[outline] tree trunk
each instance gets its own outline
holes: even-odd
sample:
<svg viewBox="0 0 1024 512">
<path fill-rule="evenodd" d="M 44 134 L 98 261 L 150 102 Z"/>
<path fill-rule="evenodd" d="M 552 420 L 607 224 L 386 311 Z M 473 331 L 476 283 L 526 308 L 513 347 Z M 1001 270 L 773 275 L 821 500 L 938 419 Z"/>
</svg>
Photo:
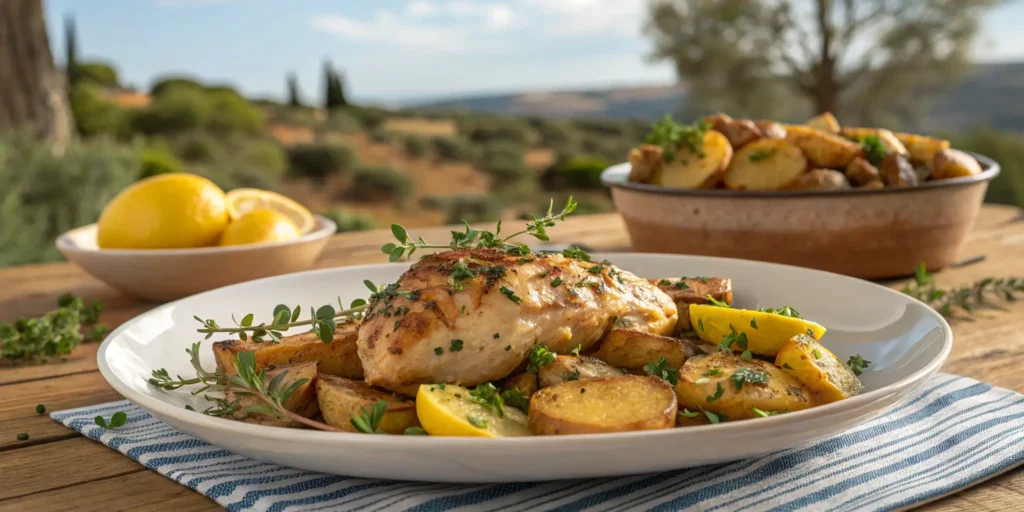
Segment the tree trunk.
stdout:
<svg viewBox="0 0 1024 512">
<path fill-rule="evenodd" d="M 16 129 L 28 129 L 61 148 L 72 138 L 73 121 L 69 106 L 65 78 L 54 65 L 45 25 L 41 0 L 0 0 L 0 133 Z"/>
</svg>

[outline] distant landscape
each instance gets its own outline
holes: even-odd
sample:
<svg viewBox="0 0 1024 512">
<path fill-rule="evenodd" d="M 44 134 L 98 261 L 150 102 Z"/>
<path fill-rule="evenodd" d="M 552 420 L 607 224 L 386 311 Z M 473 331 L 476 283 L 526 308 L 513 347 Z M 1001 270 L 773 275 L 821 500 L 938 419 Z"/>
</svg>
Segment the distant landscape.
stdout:
<svg viewBox="0 0 1024 512">
<path fill-rule="evenodd" d="M 410 108 L 442 111 L 459 110 L 515 116 L 541 116 L 568 119 L 590 118 L 654 120 L 666 114 L 681 112 L 687 100 L 687 91 L 684 85 L 643 86 L 606 89 L 563 91 L 536 91 L 513 94 L 485 95 L 436 100 L 409 102 L 406 106 Z M 912 129 L 928 132 L 958 131 L 983 126 L 1010 131 L 1024 131 L 1024 62 L 991 64 L 978 64 L 964 80 L 929 109 L 928 114 Z M 799 122 L 803 119 L 789 119 L 785 121 Z"/>
</svg>

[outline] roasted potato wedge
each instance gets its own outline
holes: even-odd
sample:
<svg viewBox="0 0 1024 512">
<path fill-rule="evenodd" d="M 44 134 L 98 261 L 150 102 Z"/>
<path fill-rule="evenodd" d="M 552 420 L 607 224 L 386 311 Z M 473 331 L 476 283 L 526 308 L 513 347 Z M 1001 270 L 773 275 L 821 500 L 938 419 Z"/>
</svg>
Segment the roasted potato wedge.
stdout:
<svg viewBox="0 0 1024 512">
<path fill-rule="evenodd" d="M 799 148 L 784 140 L 768 139 L 760 139 L 746 145 L 737 151 L 724 177 L 724 183 L 729 189 L 744 190 L 778 190 L 793 182 L 807 170 L 807 159 Z"/>
<path fill-rule="evenodd" d="M 912 163 L 916 165 L 931 165 L 936 154 L 943 150 L 950 148 L 950 141 L 921 135 L 905 133 L 894 133 L 894 136 L 907 148 Z"/>
<path fill-rule="evenodd" d="M 630 182 L 646 183 L 650 182 L 655 173 L 663 163 L 663 147 L 648 144 L 644 144 L 639 147 L 631 150 L 628 157 L 631 167 L 629 178 Z"/>
<path fill-rule="evenodd" d="M 318 378 L 316 362 L 305 362 L 280 366 L 268 367 L 266 377 L 268 382 L 283 373 L 287 372 L 280 384 L 284 388 L 301 379 L 307 379 L 288 398 L 283 404 L 286 409 L 303 417 L 309 418 L 317 414 L 319 410 L 316 389 Z M 234 418 L 242 421 L 270 426 L 302 428 L 301 424 L 288 420 L 282 420 L 262 414 L 248 414 L 247 409 L 252 406 L 262 403 L 259 399 L 251 395 L 238 395 L 229 388 L 225 394 L 228 401 L 238 400 L 238 405 Z"/>
<path fill-rule="evenodd" d="M 748 349 L 754 354 L 775 357 L 781 347 L 797 334 L 808 333 L 820 339 L 826 331 L 825 327 L 806 319 L 769 312 L 719 307 L 711 305 L 694 304 L 689 306 L 691 319 L 696 327 L 695 331 L 700 339 L 710 344 L 718 345 L 728 338 L 735 340 L 729 347 L 738 352 Z M 737 339 L 741 334 L 747 345 L 742 347 L 743 340 Z"/>
<path fill-rule="evenodd" d="M 845 174 L 851 183 L 856 186 L 863 186 L 870 182 L 880 179 L 880 173 L 878 169 L 867 160 L 865 158 L 857 157 L 846 167 Z"/>
<path fill-rule="evenodd" d="M 614 377 L 566 382 L 542 389 L 531 398 L 528 425 L 533 433 L 539 435 L 554 435 L 596 433 L 665 429 L 675 425 L 677 412 L 677 400 L 671 386 L 662 379 L 648 376 L 621 375 Z"/>
<path fill-rule="evenodd" d="M 943 179 L 970 176 L 983 172 L 977 160 L 968 154 L 958 150 L 952 149 L 945 149 L 936 153 L 931 166 L 932 170 L 931 175 L 931 179 Z"/>
<path fill-rule="evenodd" d="M 680 370 L 675 389 L 680 409 L 688 411 L 707 410 L 732 420 L 754 418 L 760 416 L 755 409 L 766 413 L 802 410 L 815 405 L 811 394 L 799 380 L 769 363 L 756 359 L 745 361 L 733 354 L 717 352 L 689 359 Z"/>
<path fill-rule="evenodd" d="M 840 124 L 833 114 L 829 112 L 825 112 L 809 120 L 805 124 L 806 126 L 832 134 L 836 134 L 840 133 Z"/>
<path fill-rule="evenodd" d="M 786 138 L 787 132 L 785 126 L 777 122 L 768 120 L 760 120 L 755 122 L 755 124 L 761 131 L 763 138 L 770 139 L 777 139 L 781 140 Z"/>
<path fill-rule="evenodd" d="M 800 149 L 815 168 L 845 168 L 856 157 L 861 155 L 862 151 L 860 144 L 836 135 L 805 126 L 790 125 L 786 127 L 786 141 Z"/>
<path fill-rule="evenodd" d="M 555 361 L 540 368 L 537 375 L 540 388 L 545 388 L 565 382 L 603 377 L 614 377 L 622 375 L 622 371 L 595 357 L 563 355 L 558 355 Z"/>
<path fill-rule="evenodd" d="M 361 381 L 323 374 L 316 383 L 316 394 L 320 410 L 327 424 L 348 431 L 357 432 L 351 421 L 352 418 L 361 414 L 363 410 L 370 411 L 377 402 L 382 401 L 389 402 L 379 426 L 380 429 L 390 434 L 402 434 L 407 427 L 418 425 L 415 403 L 398 395 L 373 388 Z"/>
<path fill-rule="evenodd" d="M 785 188 L 789 190 L 840 190 L 852 188 L 845 175 L 838 171 L 830 169 L 814 169 L 800 176 L 795 180 L 789 183 Z"/>
<path fill-rule="evenodd" d="M 806 335 L 796 335 L 780 349 L 775 364 L 809 389 L 819 404 L 831 403 L 859 394 L 864 387 L 847 365 L 813 338 Z"/>
<path fill-rule="evenodd" d="M 861 188 L 866 189 L 881 189 L 885 187 L 885 185 L 880 179 L 876 179 L 864 184 Z"/>
<path fill-rule="evenodd" d="M 880 176 L 882 180 L 887 186 L 894 187 L 912 187 L 918 184 L 916 171 L 908 159 L 903 155 L 896 153 L 889 153 L 883 160 L 880 167 Z"/>
<path fill-rule="evenodd" d="M 524 372 L 506 378 L 502 385 L 502 390 L 510 390 L 514 388 L 518 389 L 524 396 L 529 397 L 533 395 L 539 388 L 538 374 L 529 372 Z"/>
<path fill-rule="evenodd" d="M 624 368 L 631 371 L 636 371 L 641 369 L 650 362 L 657 362 L 663 356 L 666 360 L 667 366 L 674 369 L 680 367 L 689 358 L 702 353 L 697 343 L 692 340 L 682 340 L 629 329 L 612 329 L 605 337 L 598 350 L 593 356 L 616 368 Z"/>
<path fill-rule="evenodd" d="M 909 151 L 900 140 L 896 137 L 894 133 L 886 129 L 876 128 L 862 128 L 857 127 L 853 128 L 843 128 L 840 132 L 841 135 L 850 139 L 861 140 L 871 135 L 877 136 L 879 140 L 889 153 L 898 153 L 905 156 L 909 156 Z"/>
<path fill-rule="evenodd" d="M 689 304 L 709 304 L 709 296 L 719 301 L 732 305 L 733 297 L 730 279 L 717 277 L 700 277 L 694 278 L 683 277 L 679 278 L 666 278 L 649 280 L 671 297 L 678 307 L 678 319 L 675 334 L 691 331 L 692 327 L 689 314 Z"/>
<path fill-rule="evenodd" d="M 762 137 L 761 131 L 751 120 L 734 120 L 714 127 L 715 129 L 726 136 L 734 150 Z"/>
<path fill-rule="evenodd" d="M 708 130 L 705 135 L 701 149 L 702 156 L 686 148 L 677 149 L 669 162 L 665 162 L 653 174 L 652 183 L 674 188 L 705 188 L 712 187 L 720 178 L 732 159 L 733 152 L 728 140 L 723 134 L 714 130 Z"/>
<path fill-rule="evenodd" d="M 318 362 L 318 373 L 357 379 L 362 379 L 363 370 L 357 354 L 356 344 L 358 324 L 350 323 L 338 326 L 331 344 L 324 344 L 315 333 L 305 333 L 284 337 L 277 343 L 255 343 L 251 341 L 232 340 L 213 343 L 213 350 L 218 371 L 225 375 L 235 375 L 233 360 L 235 354 L 246 351 L 252 351 L 256 357 L 255 369 L 301 362 Z"/>
</svg>

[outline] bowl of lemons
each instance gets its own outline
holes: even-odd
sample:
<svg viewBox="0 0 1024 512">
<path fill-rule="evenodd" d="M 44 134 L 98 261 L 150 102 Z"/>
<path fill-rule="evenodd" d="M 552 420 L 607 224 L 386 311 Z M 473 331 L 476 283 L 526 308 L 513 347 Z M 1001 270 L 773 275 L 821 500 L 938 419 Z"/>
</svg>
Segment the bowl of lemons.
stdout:
<svg viewBox="0 0 1024 512">
<path fill-rule="evenodd" d="M 206 178 L 186 173 L 173 173 L 154 176 L 140 181 L 122 191 L 106 205 L 97 223 L 71 230 L 57 238 L 56 247 L 67 259 L 101 281 L 129 295 L 153 301 L 168 301 L 223 286 L 259 278 L 305 270 L 315 263 L 337 226 L 328 219 L 315 215 L 298 203 L 277 193 L 255 189 L 236 189 L 226 193 Z"/>
</svg>

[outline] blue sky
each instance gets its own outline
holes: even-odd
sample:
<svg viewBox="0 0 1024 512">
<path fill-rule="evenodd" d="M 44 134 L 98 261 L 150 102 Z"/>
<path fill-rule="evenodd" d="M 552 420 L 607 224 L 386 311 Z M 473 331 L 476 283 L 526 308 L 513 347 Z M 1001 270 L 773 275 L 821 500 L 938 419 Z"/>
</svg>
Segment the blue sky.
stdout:
<svg viewBox="0 0 1024 512">
<path fill-rule="evenodd" d="M 212 83 L 230 83 L 250 95 L 282 97 L 286 72 L 296 72 L 307 100 L 319 98 L 321 61 L 328 57 L 348 75 L 350 93 L 357 99 L 385 102 L 473 93 L 671 83 L 675 76 L 669 63 L 651 64 L 644 59 L 650 45 L 641 33 L 645 0 L 293 0 L 289 2 L 265 0 L 45 0 L 52 47 L 58 60 L 63 60 L 63 17 L 72 12 L 77 21 L 80 56 L 113 61 L 125 82 L 146 89 L 157 75 L 188 74 Z M 1012 2 L 992 12 L 985 20 L 986 34 L 975 53 L 979 60 L 1024 60 L 1024 2 Z"/>
</svg>

